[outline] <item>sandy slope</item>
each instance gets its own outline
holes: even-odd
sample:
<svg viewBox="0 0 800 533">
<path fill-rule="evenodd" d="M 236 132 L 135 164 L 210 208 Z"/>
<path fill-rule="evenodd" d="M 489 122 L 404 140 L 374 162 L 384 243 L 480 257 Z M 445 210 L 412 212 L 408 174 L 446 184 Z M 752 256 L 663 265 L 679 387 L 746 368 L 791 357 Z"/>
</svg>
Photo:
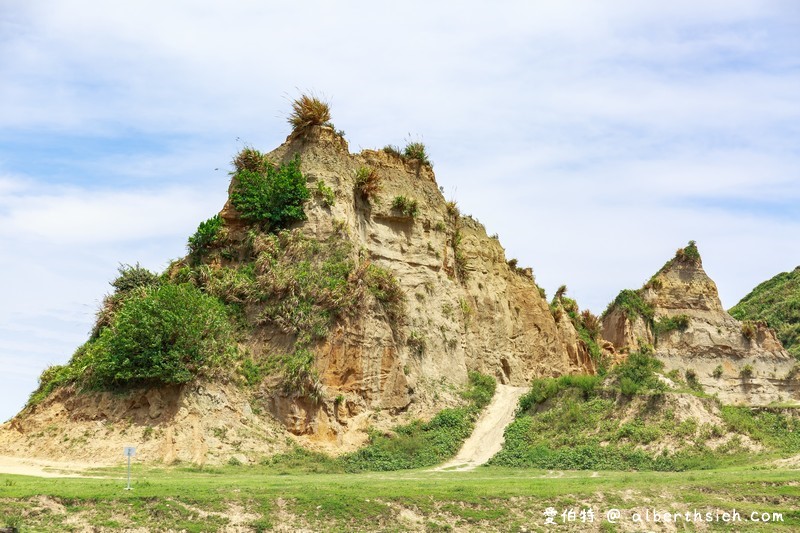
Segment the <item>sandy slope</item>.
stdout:
<svg viewBox="0 0 800 533">
<path fill-rule="evenodd" d="M 0 455 L 0 473 L 32 476 L 41 477 L 88 477 L 81 474 L 81 472 L 97 466 L 97 464 L 73 462 L 62 462 L 23 458 Z"/>
<path fill-rule="evenodd" d="M 485 463 L 501 450 L 504 439 L 504 430 L 514 419 L 514 414 L 520 397 L 530 389 L 526 387 L 517 387 L 506 385 L 498 385 L 496 392 L 491 402 L 477 422 L 472 435 L 468 438 L 455 458 L 440 466 L 436 470 L 450 469 L 461 470 L 469 470 Z"/>
</svg>

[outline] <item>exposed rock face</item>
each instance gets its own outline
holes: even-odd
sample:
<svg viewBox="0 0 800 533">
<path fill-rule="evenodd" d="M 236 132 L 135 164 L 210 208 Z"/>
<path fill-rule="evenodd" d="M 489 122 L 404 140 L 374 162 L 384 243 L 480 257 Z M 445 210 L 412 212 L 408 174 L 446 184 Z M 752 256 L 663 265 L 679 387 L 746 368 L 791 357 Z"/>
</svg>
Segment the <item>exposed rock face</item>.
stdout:
<svg viewBox="0 0 800 533">
<path fill-rule="evenodd" d="M 745 325 L 731 317 L 722 307 L 716 286 L 703 269 L 701 260 L 694 247 L 693 253 L 685 253 L 695 246 L 692 243 L 669 262 L 637 293 L 652 315 L 648 317 L 640 313 L 628 312 L 619 305 L 612 306 L 605 315 L 603 321 L 603 336 L 614 344 L 617 349 L 625 351 L 635 349 L 644 344 L 654 344 L 654 355 L 665 363 L 665 372 L 677 369 L 682 373 L 693 371 L 706 392 L 717 395 L 724 403 L 763 405 L 800 399 L 800 390 L 793 379 L 795 359 L 784 350 L 773 331 L 762 324 L 753 323 Z M 669 318 L 678 323 L 685 321 L 685 327 L 660 328 Z"/>
<path fill-rule="evenodd" d="M 136 446 L 138 460 L 169 463 L 180 461 L 198 464 L 228 462 L 233 456 L 245 463 L 288 449 L 286 430 L 270 418 L 256 415 L 251 407 L 251 400 L 234 384 L 205 382 L 182 386 L 140 389 L 123 394 L 103 392 L 77 394 L 70 388 L 62 388 L 39 404 L 28 408 L 5 425 L 0 433 L 0 454 L 44 457 L 59 460 L 80 460 L 99 465 L 119 464 L 123 446 Z"/>
<path fill-rule="evenodd" d="M 357 320 L 341 321 L 326 341 L 314 349 L 326 399 L 346 395 L 348 409 L 331 403 L 302 407 L 296 398 L 274 398 L 271 409 L 295 434 L 326 435 L 329 440 L 340 440 L 348 429 L 344 423 L 348 413 L 359 413 L 378 407 L 395 413 L 414 408 L 413 402 L 426 392 L 435 393 L 442 383 L 460 384 L 466 381 L 468 369 L 493 375 L 502 383 L 525 386 L 532 378 L 593 370 L 592 361 L 576 347 L 580 344 L 573 332 L 559 330 L 531 275 L 508 266 L 501 243 L 487 235 L 482 225 L 449 206 L 437 185 L 431 167 L 381 151 L 368 150 L 350 155 L 346 142 L 329 127 L 315 127 L 304 137 L 291 137 L 268 156 L 275 162 L 286 162 L 299 152 L 302 170 L 313 190 L 319 180 L 335 192 L 335 203 L 331 206 L 312 200 L 305 205 L 308 220 L 296 226 L 307 235 L 323 240 L 343 226 L 356 248 L 374 264 L 388 269 L 396 276 L 406 295 L 405 323 L 393 325 L 377 306 L 368 306 Z M 382 178 L 378 199 L 366 200 L 356 191 L 355 173 L 360 167 L 374 168 Z M 414 218 L 392 209 L 392 200 L 399 195 L 417 201 L 418 213 Z M 242 223 L 229 201 L 221 214 L 229 228 L 242 228 Z"/>
<path fill-rule="evenodd" d="M 132 391 L 126 397 L 102 393 L 77 393 L 72 387 L 59 389 L 40 404 L 25 411 L 0 429 L 0 453 L 19 453 L 27 445 L 46 457 L 81 459 L 87 457 L 116 460 L 122 445 L 137 445 L 144 460 L 227 462 L 234 442 L 243 462 L 286 448 L 288 432 L 305 444 L 335 453 L 351 450 L 366 440 L 366 427 L 387 428 L 413 417 L 425 417 L 461 401 L 457 391 L 473 370 L 494 376 L 502 383 L 523 386 L 536 377 L 594 371 L 594 362 L 569 321 L 557 325 L 529 270 L 510 267 L 498 239 L 489 237 L 480 222 L 460 215 L 454 204 L 446 202 L 429 166 L 387 152 L 370 150 L 351 155 L 345 140 L 330 127 L 316 126 L 301 136 L 294 135 L 267 156 L 274 163 L 286 163 L 299 154 L 301 170 L 313 195 L 304 205 L 307 220 L 292 225 L 290 235 L 321 243 L 346 242 L 356 272 L 374 265 L 392 273 L 403 292 L 403 316 L 388 311 L 360 278 L 350 273 L 346 283 L 355 287 L 352 308 L 337 314 L 326 335 L 304 338 L 302 348 L 310 350 L 319 383 L 313 383 L 313 394 L 301 387 L 287 388 L 276 373 L 258 378 L 250 389 L 237 374 L 230 383 L 190 383 L 183 387 Z M 220 213 L 225 225 L 217 253 L 173 264 L 176 269 L 194 266 L 208 279 L 225 268 L 250 267 L 265 276 L 278 270 L 251 260 L 261 234 L 238 213 L 230 198 Z M 259 301 L 240 300 L 247 329 L 239 346 L 253 363 L 274 361 L 284 354 L 297 354 L 299 333 L 261 316 L 266 299 L 279 297 L 266 295 Z M 356 187 L 356 173 L 362 166 L 374 169 L 381 178 L 378 194 L 367 198 Z M 399 195 L 417 203 L 414 216 L 391 206 Z M 66 449 L 58 444 L 64 434 L 81 444 Z M 58 435 L 46 435 L 42 429 L 57 423 Z M 334 201 L 313 192 L 333 190 Z M 284 426 L 278 430 L 271 424 L 270 413 Z"/>
</svg>

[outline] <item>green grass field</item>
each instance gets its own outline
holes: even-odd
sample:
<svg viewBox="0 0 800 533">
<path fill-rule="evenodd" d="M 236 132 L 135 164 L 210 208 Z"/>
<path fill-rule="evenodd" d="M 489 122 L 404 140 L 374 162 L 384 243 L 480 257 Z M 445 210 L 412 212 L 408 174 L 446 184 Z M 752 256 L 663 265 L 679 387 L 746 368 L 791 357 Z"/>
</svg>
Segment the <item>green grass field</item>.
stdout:
<svg viewBox="0 0 800 533">
<path fill-rule="evenodd" d="M 719 520 L 703 524 L 709 531 L 800 531 L 800 484 L 797 471 L 759 467 L 682 472 L 553 471 L 483 467 L 467 472 L 438 472 L 422 470 L 352 474 L 311 474 L 267 466 L 181 467 L 157 468 L 133 465 L 133 490 L 125 491 L 125 468 L 105 469 L 88 473 L 98 478 L 38 478 L 0 474 L 0 522 L 19 527 L 21 531 L 56 531 L 119 530 L 142 527 L 150 531 L 300 531 L 537 531 L 546 529 L 544 512 L 549 506 L 557 509 L 557 530 L 601 531 L 660 530 L 660 523 L 634 524 L 632 512 L 658 511 L 716 513 L 737 511 L 742 519 L 732 524 Z M 750 521 L 752 512 L 782 515 L 767 523 Z M 618 508 L 622 515 L 615 525 L 609 522 L 604 514 Z M 580 511 L 592 508 L 594 522 L 581 523 Z M 574 508 L 576 520 L 564 523 L 561 513 Z M 691 522 L 677 530 L 696 530 Z"/>
</svg>

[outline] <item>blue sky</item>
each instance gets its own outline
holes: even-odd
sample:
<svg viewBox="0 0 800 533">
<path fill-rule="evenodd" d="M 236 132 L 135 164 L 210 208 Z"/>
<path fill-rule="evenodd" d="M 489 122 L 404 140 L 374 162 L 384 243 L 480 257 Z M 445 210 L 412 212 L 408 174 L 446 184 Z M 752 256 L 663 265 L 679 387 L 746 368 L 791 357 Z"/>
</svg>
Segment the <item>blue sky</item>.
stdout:
<svg viewBox="0 0 800 533">
<path fill-rule="evenodd" d="M 0 291 L 5 305 L 0 310 L 0 386 L 4 391 L 0 420 L 12 416 L 24 403 L 43 367 L 64 362 L 88 334 L 95 312 L 119 263 L 140 263 L 156 271 L 184 253 L 186 236 L 224 204 L 230 159 L 245 143 L 268 151 L 285 140 L 290 99 L 309 88 L 331 101 L 334 124 L 345 131 L 352 151 L 419 139 L 426 143 L 445 193 L 499 236 L 509 255 L 530 266 L 550 295 L 563 282 L 581 305 L 599 313 L 620 289 L 638 287 L 689 239 L 697 239 L 708 272 L 717 282 L 725 306 L 730 307 L 760 281 L 800 265 L 800 150 L 800 3 L 789 1 L 673 1 L 666 5 L 624 0 L 597 2 L 407 2 L 384 7 L 371 2 L 229 3 L 195 1 L 98 3 L 78 0 L 13 2 L 0 0 Z"/>
</svg>

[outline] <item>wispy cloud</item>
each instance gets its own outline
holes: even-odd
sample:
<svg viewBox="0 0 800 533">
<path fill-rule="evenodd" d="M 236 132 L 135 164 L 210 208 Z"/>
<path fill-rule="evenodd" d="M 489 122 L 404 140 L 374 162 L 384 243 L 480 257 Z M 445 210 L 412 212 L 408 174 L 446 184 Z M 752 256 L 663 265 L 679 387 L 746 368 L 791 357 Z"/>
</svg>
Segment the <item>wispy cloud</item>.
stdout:
<svg viewBox="0 0 800 533">
<path fill-rule="evenodd" d="M 567 282 L 580 304 L 598 311 L 623 287 L 638 286 L 687 240 L 695 238 L 728 306 L 761 280 L 800 263 L 800 250 L 795 245 L 800 216 L 794 208 L 800 196 L 800 31 L 800 3 L 786 0 L 678 0 L 658 5 L 638 0 L 488 3 L 471 1 L 456 5 L 409 0 L 398 6 L 365 2 L 281 4 L 251 0 L 225 6 L 209 1 L 99 3 L 86 0 L 33 1 L 5 7 L 0 27 L 0 237 L 0 286 L 9 303 L 1 314 L 0 361 L 50 362 L 22 337 L 45 338 L 29 322 L 52 323 L 52 310 L 74 317 L 84 332 L 118 262 L 141 262 L 155 270 L 183 252 L 186 236 L 224 203 L 230 157 L 245 142 L 268 150 L 285 139 L 287 99 L 299 88 L 321 91 L 332 101 L 335 124 L 347 132 L 352 149 L 402 143 L 406 135 L 421 135 L 435 161 L 438 179 L 451 196 L 500 236 L 510 255 L 535 268 L 538 280 L 550 290 Z M 71 354 L 76 336 L 62 323 L 64 360 Z"/>
</svg>

